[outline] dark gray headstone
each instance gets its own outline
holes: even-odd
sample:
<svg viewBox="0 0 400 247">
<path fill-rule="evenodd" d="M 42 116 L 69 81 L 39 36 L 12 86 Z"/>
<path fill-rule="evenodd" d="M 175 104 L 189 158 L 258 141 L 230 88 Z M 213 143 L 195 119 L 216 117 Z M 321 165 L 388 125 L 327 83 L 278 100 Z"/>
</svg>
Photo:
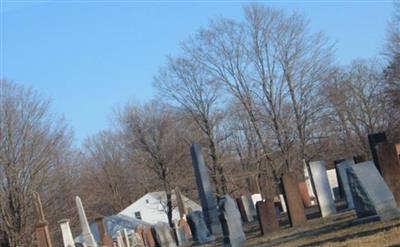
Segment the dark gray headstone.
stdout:
<svg viewBox="0 0 400 247">
<path fill-rule="evenodd" d="M 399 210 L 397 207 L 396 202 L 392 193 L 372 161 L 365 161 L 367 162 L 360 163 L 347 168 L 347 174 L 355 208 L 358 218 L 360 218 L 374 215 L 378 215 L 383 220 L 395 218 L 399 216 Z"/>
<path fill-rule="evenodd" d="M 347 174 L 347 169 L 354 165 L 354 161 L 352 160 L 345 160 L 340 163 L 336 165 L 336 167 L 340 180 L 342 184 L 343 189 L 348 208 L 353 209 L 354 207 L 353 198 L 351 192 L 350 185 L 349 187 L 349 182 Z"/>
<path fill-rule="evenodd" d="M 215 237 L 211 234 L 204 220 L 203 215 L 201 211 L 191 211 L 187 216 L 188 223 L 190 227 L 191 230 L 194 243 L 198 244 L 202 244 L 214 241 Z"/>
<path fill-rule="evenodd" d="M 234 200 L 228 195 L 224 195 L 219 201 L 220 217 L 224 237 L 223 240 L 223 246 L 230 247 L 237 247 L 242 246 L 246 239 L 245 235 L 243 231 L 241 217 L 240 213 Z"/>
<path fill-rule="evenodd" d="M 193 143 L 191 149 L 191 153 L 193 166 L 196 179 L 197 186 L 205 221 L 208 228 L 212 234 L 217 235 L 221 235 L 222 231 L 218 216 L 218 211 L 216 198 L 214 194 L 214 189 L 212 184 L 209 178 L 207 168 L 205 164 L 200 145 Z"/>
<path fill-rule="evenodd" d="M 379 165 L 379 161 L 377 153 L 377 146 L 379 143 L 386 142 L 387 140 L 387 138 L 385 132 L 378 132 L 380 133 L 376 133 L 370 134 L 369 133 L 368 138 L 370 149 L 374 163 L 380 173 L 381 173 L 381 170 Z"/>
</svg>

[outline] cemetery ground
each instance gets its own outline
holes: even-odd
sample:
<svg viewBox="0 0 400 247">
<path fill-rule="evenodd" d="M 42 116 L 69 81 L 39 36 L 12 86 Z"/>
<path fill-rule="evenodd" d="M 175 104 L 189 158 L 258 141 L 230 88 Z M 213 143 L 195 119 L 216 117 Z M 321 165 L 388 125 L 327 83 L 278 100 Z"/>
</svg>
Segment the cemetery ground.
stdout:
<svg viewBox="0 0 400 247">
<path fill-rule="evenodd" d="M 290 227 L 288 223 L 287 214 L 282 214 L 280 221 L 281 230 L 264 236 L 261 235 L 257 221 L 250 223 L 245 223 L 244 228 L 247 240 L 244 245 L 248 247 L 275 246 L 280 246 L 284 247 L 295 246 L 301 247 L 310 246 L 337 247 L 348 246 L 400 246 L 400 219 L 381 221 L 372 219 L 370 220 L 357 221 L 357 217 L 354 210 L 343 209 L 343 202 L 337 203 L 338 213 L 329 217 L 322 218 L 316 205 L 306 210 L 308 221 L 304 225 L 297 227 Z M 220 241 L 211 245 L 204 245 L 211 247 L 222 246 Z"/>
</svg>

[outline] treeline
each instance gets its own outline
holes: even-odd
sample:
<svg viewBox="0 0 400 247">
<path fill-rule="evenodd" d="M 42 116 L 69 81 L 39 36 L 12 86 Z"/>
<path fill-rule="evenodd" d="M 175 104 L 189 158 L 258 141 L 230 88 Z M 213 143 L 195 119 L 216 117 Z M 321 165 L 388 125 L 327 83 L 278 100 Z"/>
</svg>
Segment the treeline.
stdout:
<svg viewBox="0 0 400 247">
<path fill-rule="evenodd" d="M 41 195 L 55 245 L 59 247 L 61 240 L 57 220 L 69 218 L 75 232 L 80 232 L 73 196 L 78 195 L 82 198 L 89 218 L 117 213 L 147 192 L 164 190 L 170 198 L 171 190 L 178 185 L 184 194 L 196 199 L 197 194 L 189 149 L 191 142 L 201 143 L 217 196 L 227 193 L 234 195 L 261 192 L 267 200 L 271 200 L 279 189 L 279 177 L 287 171 L 296 172 L 301 179 L 304 162 L 320 159 L 331 161 L 359 155 L 370 158 L 367 135 L 384 130 L 392 141 L 400 142 L 400 7 L 395 4 L 393 19 L 388 26 L 385 49 L 376 59 L 355 61 L 345 67 L 335 64 L 334 44 L 322 33 L 311 32 L 307 17 L 297 13 L 290 13 L 256 4 L 244 7 L 244 20 L 215 19 L 183 41 L 179 55 L 169 56 L 154 78 L 154 86 L 158 92 L 156 97 L 145 104 L 127 103 L 113 113 L 114 127 L 87 138 L 80 150 L 73 148 L 71 131 L 64 121 L 49 111 L 49 102 L 35 91 L 6 80 L 0 81 L 0 241 L 3 246 L 35 246 L 33 232 L 36 220 L 33 192 L 37 191 Z"/>
</svg>

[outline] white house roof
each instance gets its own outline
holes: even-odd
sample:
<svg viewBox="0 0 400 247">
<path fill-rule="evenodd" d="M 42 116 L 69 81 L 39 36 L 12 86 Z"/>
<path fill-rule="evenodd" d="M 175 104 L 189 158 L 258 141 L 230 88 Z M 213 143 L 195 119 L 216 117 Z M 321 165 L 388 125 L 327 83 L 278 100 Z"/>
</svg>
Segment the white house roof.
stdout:
<svg viewBox="0 0 400 247">
<path fill-rule="evenodd" d="M 125 215 L 131 217 L 136 217 L 139 213 L 142 220 L 151 224 L 155 224 L 159 221 L 167 222 L 166 209 L 166 193 L 163 191 L 158 191 L 156 192 L 150 192 L 146 194 L 137 200 L 129 206 L 117 214 L 120 215 Z M 184 204 L 186 209 L 201 210 L 201 207 L 197 203 L 182 195 L 182 200 Z M 173 220 L 179 219 L 179 215 L 177 207 L 175 191 L 172 192 L 173 216 Z"/>
</svg>

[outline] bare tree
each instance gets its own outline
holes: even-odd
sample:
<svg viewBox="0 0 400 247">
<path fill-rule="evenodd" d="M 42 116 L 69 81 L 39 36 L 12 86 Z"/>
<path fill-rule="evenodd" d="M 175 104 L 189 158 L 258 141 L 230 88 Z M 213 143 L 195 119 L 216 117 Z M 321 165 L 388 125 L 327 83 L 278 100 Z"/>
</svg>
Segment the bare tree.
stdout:
<svg viewBox="0 0 400 247">
<path fill-rule="evenodd" d="M 153 172 L 156 176 L 166 194 L 167 208 L 167 214 L 170 226 L 173 227 L 172 216 L 173 205 L 172 204 L 172 190 L 174 186 L 173 182 L 175 181 L 174 173 L 178 170 L 183 169 L 185 158 L 188 154 L 186 143 L 182 142 L 175 125 L 176 119 L 172 110 L 164 105 L 154 101 L 142 106 L 129 105 L 122 112 L 119 117 L 123 133 L 125 136 L 126 144 L 138 163 L 141 163 Z"/>
<path fill-rule="evenodd" d="M 218 85 L 213 77 L 210 77 L 202 66 L 194 61 L 187 58 L 175 58 L 169 57 L 166 66 L 160 70 L 159 75 L 155 77 L 155 84 L 162 94 L 170 99 L 190 115 L 194 122 L 202 132 L 204 134 L 212 163 L 209 167 L 211 171 L 213 181 L 216 186 L 216 191 L 219 196 L 227 193 L 226 179 L 223 166 L 221 160 L 221 152 L 218 151 L 218 138 L 219 140 L 217 129 L 223 119 L 223 115 L 220 109 L 221 95 Z"/>
<path fill-rule="evenodd" d="M 367 139 L 367 135 L 375 132 L 388 130 L 388 126 L 393 120 L 388 111 L 388 106 L 386 102 L 384 87 L 384 83 L 382 79 L 381 68 L 375 59 L 370 61 L 355 61 L 348 70 L 337 70 L 331 78 L 333 79 L 327 82 L 323 89 L 323 93 L 326 97 L 329 103 L 326 114 L 332 123 L 336 128 L 337 137 L 341 138 L 349 151 L 348 156 L 355 152 L 369 157 L 369 148 Z"/>
<path fill-rule="evenodd" d="M 69 137 L 65 124 L 55 118 L 49 111 L 49 101 L 43 99 L 39 94 L 32 90 L 16 84 L 2 80 L 0 84 L 0 216 L 1 230 L 6 233 L 9 246 L 31 246 L 34 240 L 32 233 L 35 224 L 34 209 L 32 197 L 33 192 L 42 190 L 45 182 L 49 177 L 52 171 L 62 164 L 64 152 L 69 145 Z"/>
</svg>

